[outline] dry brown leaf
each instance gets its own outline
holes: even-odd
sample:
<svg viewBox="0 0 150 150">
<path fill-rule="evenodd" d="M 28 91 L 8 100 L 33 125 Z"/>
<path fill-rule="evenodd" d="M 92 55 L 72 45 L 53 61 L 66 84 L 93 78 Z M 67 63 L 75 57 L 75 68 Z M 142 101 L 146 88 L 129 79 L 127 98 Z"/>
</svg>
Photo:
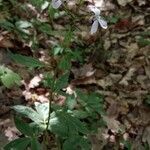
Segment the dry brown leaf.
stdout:
<svg viewBox="0 0 150 150">
<path fill-rule="evenodd" d="M 9 142 L 10 141 L 14 140 L 18 138 L 19 132 L 16 128 L 17 127 L 7 127 L 9 128 L 5 129 L 5 136 L 8 137 Z"/>
<path fill-rule="evenodd" d="M 105 2 L 105 9 L 108 10 L 114 10 L 116 7 L 114 3 L 113 2 L 113 1 L 108 0 L 106 1 Z"/>
<path fill-rule="evenodd" d="M 139 120 L 141 121 L 141 125 L 146 125 L 150 123 L 150 116 L 149 118 L 150 114 L 150 110 L 149 107 L 145 106 L 140 106 L 139 108 L 139 112 L 140 116 L 139 114 L 140 119 Z"/>
<path fill-rule="evenodd" d="M 117 133 L 121 130 L 120 126 L 120 122 L 118 121 L 114 118 L 109 117 L 107 116 L 103 116 L 103 118 L 107 125 L 108 129 L 110 129 L 116 133 Z"/>
<path fill-rule="evenodd" d="M 110 105 L 107 110 L 107 113 L 109 117 L 113 118 L 117 118 L 119 114 L 119 108 L 118 110 L 119 106 L 118 108 L 119 105 L 116 101 L 115 103 L 115 99 Z"/>
<path fill-rule="evenodd" d="M 14 47 L 14 45 L 10 40 L 9 38 L 2 36 L 0 36 L 0 48 L 10 48 Z"/>
<path fill-rule="evenodd" d="M 114 97 L 113 98 L 114 100 L 116 96 L 117 98 L 117 94 L 111 91 L 101 90 L 98 91 L 98 92 L 103 95 L 106 96 Z"/>
<path fill-rule="evenodd" d="M 104 0 L 94 0 L 95 6 L 97 7 L 104 8 L 105 7 L 105 3 Z"/>
<path fill-rule="evenodd" d="M 148 76 L 142 75 L 138 75 L 136 80 L 137 80 L 138 83 L 140 83 L 141 87 L 146 90 L 150 88 L 150 80 L 146 77 Z"/>
<path fill-rule="evenodd" d="M 127 73 L 126 74 L 119 83 L 120 84 L 127 86 L 128 86 L 129 82 L 128 84 L 129 79 L 130 81 L 131 79 L 134 74 L 136 70 L 136 68 L 134 67 L 130 67 Z"/>
<path fill-rule="evenodd" d="M 147 142 L 150 147 L 150 126 L 149 126 L 147 127 L 146 127 L 143 134 L 142 139 L 143 142 Z"/>
<path fill-rule="evenodd" d="M 93 67 L 91 63 L 89 64 L 84 64 L 83 67 L 79 68 L 73 68 L 72 71 L 74 74 L 75 79 L 79 78 L 88 77 L 92 76 L 95 72 L 95 69 L 94 71 Z"/>
<path fill-rule="evenodd" d="M 145 24 L 145 20 L 144 17 L 146 16 L 142 15 L 137 15 L 132 17 L 132 22 L 134 22 L 136 26 L 139 25 L 139 26 L 143 26 Z"/>
<path fill-rule="evenodd" d="M 114 74 L 110 73 L 109 75 L 101 79 L 96 81 L 97 84 L 105 89 L 106 87 L 111 86 L 119 81 L 122 77 L 122 75 L 120 74 Z"/>
<path fill-rule="evenodd" d="M 137 0 L 139 6 L 145 5 L 146 4 L 146 0 Z"/>
<path fill-rule="evenodd" d="M 104 42 L 104 45 L 103 46 L 105 50 L 107 50 L 111 47 L 111 43 L 110 39 L 107 38 Z"/>
<path fill-rule="evenodd" d="M 119 114 L 123 115 L 121 114 L 126 115 L 127 114 L 129 110 L 128 103 L 127 102 L 122 100 L 122 99 L 119 98 L 121 97 L 109 97 L 111 96 L 107 97 L 106 96 L 105 101 L 107 101 L 109 105 L 109 106 L 107 110 L 107 112 L 108 116 L 113 118 L 117 118 L 119 115 Z"/>
<path fill-rule="evenodd" d="M 126 6 L 128 3 L 132 2 L 132 0 L 117 0 L 118 4 L 122 6 Z"/>
<path fill-rule="evenodd" d="M 104 89 L 109 86 L 112 86 L 113 85 L 113 81 L 112 80 L 109 76 L 107 76 L 104 78 L 96 81 L 97 85 L 102 87 Z"/>
<path fill-rule="evenodd" d="M 150 66 L 145 66 L 144 69 L 145 67 L 145 71 L 148 78 L 150 79 Z"/>
<path fill-rule="evenodd" d="M 97 83 L 94 76 L 89 77 L 81 78 L 80 78 L 72 80 L 71 83 L 72 86 L 78 85 L 82 85 L 95 84 Z"/>
<path fill-rule="evenodd" d="M 41 81 L 42 81 L 43 75 L 42 74 L 34 76 L 33 80 L 32 78 L 28 86 L 29 89 L 32 88 L 38 87 Z"/>
<path fill-rule="evenodd" d="M 126 64 L 130 65 L 132 63 L 132 59 L 137 55 L 139 48 L 137 43 L 132 43 L 128 46 L 127 47 L 127 53 Z"/>
</svg>

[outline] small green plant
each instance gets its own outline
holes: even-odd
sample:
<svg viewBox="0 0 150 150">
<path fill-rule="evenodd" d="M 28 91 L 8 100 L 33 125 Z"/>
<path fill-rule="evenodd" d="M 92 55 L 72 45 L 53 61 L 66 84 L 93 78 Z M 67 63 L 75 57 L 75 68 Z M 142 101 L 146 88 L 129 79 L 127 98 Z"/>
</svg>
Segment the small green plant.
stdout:
<svg viewBox="0 0 150 150">
<path fill-rule="evenodd" d="M 27 11 L 27 7 L 29 7 L 38 14 L 36 19 L 29 19 L 19 18 L 17 15 L 13 18 L 8 17 L 7 19 L 0 20 L 0 27 L 5 30 L 12 32 L 20 39 L 29 45 L 30 45 L 33 53 L 38 46 L 39 42 L 37 36 L 39 32 L 41 37 L 51 38 L 52 35 L 57 38 L 62 35 L 64 38 L 52 46 L 49 55 L 54 60 L 54 64 L 41 62 L 36 58 L 19 54 L 15 54 L 8 51 L 8 55 L 14 62 L 27 67 L 31 70 L 36 69 L 47 70 L 43 73 L 44 77 L 42 84 L 42 86 L 48 90 L 49 94 L 49 102 L 43 103 L 35 102 L 33 108 L 28 106 L 18 105 L 12 107 L 18 115 L 13 119 L 18 130 L 22 133 L 21 137 L 7 144 L 4 148 L 4 150 L 47 150 L 53 147 L 57 148 L 60 150 L 91 150 L 91 145 L 89 135 L 95 133 L 99 127 L 104 125 L 101 115 L 104 114 L 103 105 L 103 98 L 100 94 L 93 92 L 83 92 L 78 88 L 74 90 L 73 94 L 68 94 L 63 90 L 69 85 L 70 75 L 70 70 L 73 62 L 83 63 L 82 51 L 72 48 L 72 43 L 78 41 L 75 32 L 80 29 L 74 24 L 81 19 L 77 13 L 73 14 L 66 5 L 67 1 L 61 0 L 52 0 L 52 2 L 41 0 L 31 0 L 31 5 L 21 4 L 16 0 L 10 0 L 8 3 L 15 8 L 22 12 L 23 10 Z M 13 85 L 20 84 L 21 77 L 9 69 L 1 65 L 0 70 L 0 81 L 8 88 L 12 87 Z M 88 8 L 94 14 L 93 18 L 93 22 L 90 34 L 96 33 L 99 25 L 106 30 L 107 26 L 107 22 L 101 17 L 99 9 L 93 5 L 88 6 Z M 57 19 L 63 15 L 69 17 L 70 24 L 66 25 L 64 30 L 57 31 L 53 28 L 55 27 L 54 20 Z M 50 21 L 45 22 L 40 20 L 39 15 L 43 13 L 47 8 Z M 56 103 L 55 102 L 56 97 L 61 96 L 65 97 L 61 105 Z M 65 13 L 63 14 L 59 13 L 58 8 L 60 7 L 64 8 Z M 76 3 L 82 5 L 84 1 L 80 0 Z"/>
<path fill-rule="evenodd" d="M 29 118 L 31 121 L 28 123 L 23 122 L 23 120 L 15 117 L 15 122 L 16 126 L 20 132 L 25 136 L 13 141 L 4 147 L 5 150 L 9 150 L 12 148 L 19 150 L 21 146 L 21 148 L 27 149 L 29 146 L 32 150 L 37 149 L 42 150 L 46 146 L 48 147 L 50 143 L 48 136 L 53 135 L 54 139 L 58 142 L 59 149 L 68 150 L 73 149 L 71 150 L 76 150 L 79 148 L 85 150 L 91 149 L 91 145 L 88 136 L 91 133 L 95 132 L 98 127 L 100 127 L 100 122 L 94 122 L 92 121 L 101 120 L 100 116 L 103 112 L 103 100 L 101 96 L 97 93 L 85 94 L 78 90 L 78 97 L 67 95 L 66 97 L 66 101 L 64 102 L 64 106 L 55 105 L 50 102 L 41 104 L 42 103 L 35 102 L 35 110 L 30 107 L 19 105 L 12 107 L 17 112 L 23 117 Z M 53 86 L 52 90 L 59 93 L 60 89 L 65 85 L 66 75 L 59 79 L 55 82 L 49 84 L 52 80 L 46 79 L 46 81 L 49 85 Z M 41 144 L 39 141 L 42 136 L 43 138 Z M 97 125 L 97 126 L 92 127 L 93 123 Z"/>
</svg>

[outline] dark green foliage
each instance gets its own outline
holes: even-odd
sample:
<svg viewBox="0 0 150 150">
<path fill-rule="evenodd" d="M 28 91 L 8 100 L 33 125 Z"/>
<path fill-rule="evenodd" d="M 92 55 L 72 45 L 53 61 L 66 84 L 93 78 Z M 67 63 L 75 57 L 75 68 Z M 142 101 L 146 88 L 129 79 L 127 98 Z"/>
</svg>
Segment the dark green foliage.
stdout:
<svg viewBox="0 0 150 150">
<path fill-rule="evenodd" d="M 13 141 L 8 144 L 4 147 L 4 150 L 26 150 L 28 145 L 30 144 L 30 138 L 26 137 L 22 138 L 20 138 Z"/>
<path fill-rule="evenodd" d="M 78 90 L 77 93 L 78 97 L 78 101 L 81 105 L 89 114 L 90 115 L 92 115 L 93 117 L 94 113 L 102 114 L 104 112 L 103 107 L 103 99 L 101 95 L 97 93 L 92 93 L 88 94 L 82 93 L 82 92 Z"/>
<path fill-rule="evenodd" d="M 59 92 L 59 90 L 67 86 L 68 82 L 69 74 L 68 72 L 64 74 L 56 80 L 55 85 L 55 86 L 54 90 L 55 88 L 55 92 Z"/>
<path fill-rule="evenodd" d="M 29 126 L 30 125 L 24 122 L 20 119 L 16 117 L 14 120 L 15 122 L 15 124 L 17 128 L 22 134 L 32 137 L 33 135 L 34 134 L 32 128 Z"/>
<path fill-rule="evenodd" d="M 37 68 L 38 67 L 39 68 L 44 67 L 44 64 L 38 60 L 32 57 L 26 56 L 25 56 L 18 54 L 9 53 L 9 57 L 17 63 L 24 65 L 27 67 L 32 68 Z"/>
<path fill-rule="evenodd" d="M 53 76 L 51 74 L 47 74 L 45 75 L 44 84 L 45 86 L 51 88 L 52 91 L 54 92 L 58 92 L 62 89 L 66 87 L 68 83 L 69 73 L 70 72 L 67 72 L 61 76 L 57 79 L 55 80 Z"/>
<path fill-rule="evenodd" d="M 74 150 L 80 149 L 83 150 L 90 150 L 91 148 L 90 142 L 85 138 L 81 136 L 74 136 L 70 137 L 66 140 L 65 141 L 63 145 L 63 150 L 71 150 L 69 149 Z"/>
<path fill-rule="evenodd" d="M 39 143 L 37 138 L 32 138 L 31 141 L 31 150 L 42 150 L 42 148 L 40 144 L 41 143 Z"/>
</svg>

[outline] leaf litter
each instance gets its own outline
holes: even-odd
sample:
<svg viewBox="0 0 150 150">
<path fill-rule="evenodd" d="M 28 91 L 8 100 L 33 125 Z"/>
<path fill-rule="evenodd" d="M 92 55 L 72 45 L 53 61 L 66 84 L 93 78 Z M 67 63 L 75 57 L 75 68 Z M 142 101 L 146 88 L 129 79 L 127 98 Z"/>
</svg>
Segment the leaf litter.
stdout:
<svg viewBox="0 0 150 150">
<path fill-rule="evenodd" d="M 148 2 L 144 0 L 143 1 L 137 0 L 129 0 L 125 1 L 121 0 L 113 1 L 112 0 L 100 1 L 95 0 L 95 4 L 103 9 L 104 11 L 110 18 L 106 18 L 109 22 L 108 29 L 104 31 L 102 30 L 91 38 L 88 29 L 82 25 L 80 26 L 86 30 L 79 34 L 84 39 L 90 43 L 87 49 L 94 49 L 95 59 L 89 62 L 89 57 L 87 52 L 87 57 L 84 64 L 80 67 L 72 66 L 71 71 L 74 77 L 71 79 L 70 84 L 66 89 L 67 93 L 74 94 L 74 89 L 79 87 L 86 91 L 95 90 L 104 95 L 106 114 L 102 117 L 106 123 L 106 127 L 99 128 L 100 132 L 92 137 L 92 143 L 97 150 L 101 144 L 101 149 L 107 148 L 108 149 L 113 149 L 118 142 L 118 138 L 124 138 L 127 142 L 130 138 L 132 145 L 132 149 L 143 149 L 143 142 L 147 142 L 150 146 L 150 131 L 149 127 L 150 119 L 149 120 L 150 110 L 149 105 L 145 103 L 146 97 L 150 92 L 150 47 L 147 43 L 146 46 L 141 46 L 138 41 L 142 38 L 149 38 L 149 37 L 141 35 L 149 30 L 150 30 L 146 15 L 148 12 Z M 43 103 L 48 101 L 49 92 L 41 86 L 42 78 L 39 74 L 38 76 L 39 71 L 37 70 L 34 75 L 30 75 L 27 77 L 29 81 L 24 80 L 22 84 L 24 85 L 22 92 L 19 92 L 15 95 L 11 90 L 5 89 L 9 93 L 4 93 L 2 87 L 0 87 L 2 90 L 1 99 L 4 100 L 0 103 L 6 111 L 0 112 L 0 115 L 9 113 L 9 105 L 12 105 L 17 102 L 8 102 L 4 101 L 5 97 L 9 101 L 16 101 L 17 97 L 23 96 L 26 101 L 21 100 L 21 103 L 31 104 L 36 101 Z M 14 52 L 15 45 L 14 41 L 18 40 L 9 33 L 3 32 L 0 37 L 0 48 L 2 53 L 4 48 L 10 48 Z M 42 36 L 44 35 L 38 35 L 39 42 L 45 42 L 40 44 L 48 47 L 41 52 L 42 58 L 39 58 L 42 62 L 46 61 L 45 58 L 47 54 L 47 48 L 58 42 L 56 41 L 64 38 L 62 37 L 58 38 L 55 34 L 56 40 L 53 38 L 48 38 L 45 40 Z M 16 138 L 17 134 L 18 134 L 13 127 L 2 124 L 7 129 L 3 132 L 11 139 Z M 40 16 L 38 11 L 32 4 L 26 4 L 34 16 L 45 19 L 44 13 Z M 0 62 L 10 65 L 10 68 L 14 68 L 14 64 L 11 64 L 6 56 L 7 51 L 4 51 L 2 55 L 0 52 Z M 104 53 L 110 54 L 102 61 L 96 54 L 100 51 L 98 45 L 92 45 L 93 39 L 96 44 L 98 43 L 103 44 L 101 56 L 102 58 Z M 56 96 L 56 102 L 58 99 L 58 103 L 64 103 L 64 97 L 60 95 L 61 96 Z M 63 23 L 61 26 L 61 20 L 56 22 L 54 26 L 63 28 Z M 102 43 L 100 43 L 101 38 L 109 40 Z M 26 48 L 21 52 L 16 51 L 17 55 L 25 52 Z M 114 15 L 116 21 L 115 24 L 112 20 Z M 27 43 L 29 49 L 31 43 Z M 1 124 L 6 121 L 0 120 Z M 29 57 L 31 53 L 26 53 Z M 146 14 L 142 13 L 143 9 Z M 21 43 L 26 44 L 22 40 Z M 122 147 L 126 145 L 124 143 Z"/>
</svg>

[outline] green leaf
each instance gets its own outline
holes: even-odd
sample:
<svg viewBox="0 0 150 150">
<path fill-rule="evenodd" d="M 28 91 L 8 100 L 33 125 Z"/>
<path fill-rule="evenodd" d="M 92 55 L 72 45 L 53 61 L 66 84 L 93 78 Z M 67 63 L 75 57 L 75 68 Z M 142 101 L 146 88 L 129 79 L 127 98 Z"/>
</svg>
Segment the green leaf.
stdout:
<svg viewBox="0 0 150 150">
<path fill-rule="evenodd" d="M 77 90 L 78 100 L 78 101 L 85 109 L 91 116 L 92 114 L 93 116 L 94 112 L 101 114 L 104 113 L 103 104 L 103 97 L 98 93 L 89 93 L 91 94 L 84 93 L 80 92 L 82 91 Z"/>
<path fill-rule="evenodd" d="M 5 66 L 0 66 L 0 76 L 4 75 L 7 71 L 8 68 L 4 67 Z"/>
<path fill-rule="evenodd" d="M 32 138 L 31 141 L 31 150 L 42 150 L 42 148 L 40 144 L 36 138 Z"/>
<path fill-rule="evenodd" d="M 64 40 L 62 44 L 64 48 L 68 48 L 70 46 L 71 40 L 73 36 L 73 32 L 69 26 L 69 30 L 65 33 L 64 38 L 65 36 Z"/>
<path fill-rule="evenodd" d="M 74 51 L 71 51 L 72 57 L 72 59 L 78 61 L 83 62 L 84 61 L 83 58 L 82 52 L 78 50 Z"/>
<path fill-rule="evenodd" d="M 10 72 L 6 74 L 1 77 L 1 80 L 5 87 L 6 86 L 8 88 L 10 88 L 16 84 L 17 85 L 19 85 L 21 80 L 20 76 L 17 74 L 13 72 Z"/>
<path fill-rule="evenodd" d="M 15 124 L 18 130 L 25 135 L 30 136 L 32 137 L 33 135 L 33 131 L 31 127 L 29 126 L 30 125 L 24 122 L 22 121 L 24 120 L 22 120 L 17 117 L 15 117 L 14 122 L 15 120 Z"/>
<path fill-rule="evenodd" d="M 40 8 L 43 3 L 43 0 L 30 0 L 31 4 L 39 8 Z"/>
<path fill-rule="evenodd" d="M 4 85 L 5 86 L 8 88 L 10 88 L 15 85 L 20 85 L 20 83 L 21 79 L 19 75 L 15 73 L 11 70 L 3 66 L 0 66 L 0 77 L 1 81 Z"/>
<path fill-rule="evenodd" d="M 41 9 L 42 11 L 48 8 L 49 4 L 49 2 L 48 1 L 44 1 L 44 2 L 41 7 Z"/>
<path fill-rule="evenodd" d="M 108 22 L 114 24 L 118 22 L 119 18 L 118 16 L 111 16 L 113 17 L 109 17 L 107 18 Z"/>
<path fill-rule="evenodd" d="M 149 37 L 150 35 L 150 30 L 146 30 L 148 31 L 141 32 L 140 35 L 143 37 Z"/>
<path fill-rule="evenodd" d="M 70 133 L 68 134 L 75 134 L 75 132 L 84 133 L 82 134 L 87 134 L 88 132 L 88 131 L 84 123 L 79 120 L 79 119 L 75 117 L 70 115 L 71 114 L 67 114 L 66 113 L 65 118 L 67 121 L 67 123 L 69 127 L 69 131 Z"/>
<path fill-rule="evenodd" d="M 37 136 L 43 134 L 43 132 L 46 128 L 46 126 L 43 127 L 42 125 L 44 124 L 38 124 L 34 122 L 30 123 L 29 125 L 32 129 L 35 136 Z"/>
<path fill-rule="evenodd" d="M 54 87 L 55 81 L 52 75 L 48 73 L 45 75 L 44 76 L 44 81 L 43 82 L 45 87 L 51 88 L 52 91 L 54 91 Z"/>
<path fill-rule="evenodd" d="M 66 140 L 65 141 L 63 144 L 63 150 L 70 150 L 71 147 L 71 150 L 78 150 L 76 149 L 85 150 L 90 150 L 91 148 L 90 142 L 86 139 L 80 136 L 74 136 L 70 137 Z"/>
<path fill-rule="evenodd" d="M 74 116 L 80 119 L 84 119 L 88 117 L 89 115 L 86 111 L 80 110 L 74 110 L 73 113 Z"/>
<path fill-rule="evenodd" d="M 10 22 L 5 20 L 0 20 L 0 27 L 6 29 L 6 30 L 11 31 L 14 29 L 14 25 Z"/>
<path fill-rule="evenodd" d="M 60 61 L 58 65 L 59 68 L 65 70 L 69 70 L 71 67 L 71 57 L 67 55 L 63 57 Z"/>
<path fill-rule="evenodd" d="M 55 47 L 53 49 L 53 54 L 54 56 L 58 55 L 58 54 L 63 52 L 63 48 L 59 46 Z"/>
<path fill-rule="evenodd" d="M 145 100 L 146 104 L 150 105 L 150 95 L 147 95 Z"/>
<path fill-rule="evenodd" d="M 51 117 L 49 126 L 49 130 L 54 133 L 62 137 L 65 137 L 71 135 L 76 135 L 80 133 L 87 134 L 88 132 L 88 131 L 84 124 L 78 119 L 72 116 L 71 115 L 71 114 L 61 111 L 57 112 L 53 112 L 53 114 L 51 114 Z"/>
<path fill-rule="evenodd" d="M 28 145 L 30 144 L 30 138 L 26 137 L 22 138 L 20 138 L 13 141 L 7 144 L 4 148 L 4 150 L 26 150 Z"/>
<path fill-rule="evenodd" d="M 48 35 L 51 35 L 52 34 L 52 30 L 50 25 L 46 23 L 42 23 L 41 25 L 40 23 L 40 27 L 39 25 L 38 30 Z"/>
<path fill-rule="evenodd" d="M 123 141 L 123 143 L 127 149 L 128 150 L 132 150 L 132 145 L 130 141 Z"/>
<path fill-rule="evenodd" d="M 69 74 L 68 72 L 62 75 L 62 76 L 58 78 L 55 84 L 55 91 L 57 92 L 61 89 L 67 86 L 68 82 Z"/>
<path fill-rule="evenodd" d="M 41 117 L 43 119 L 43 123 L 45 123 L 46 124 L 48 120 L 49 108 L 49 103 L 41 103 L 35 102 L 35 108 L 37 112 Z"/>
<path fill-rule="evenodd" d="M 15 62 L 26 66 L 31 68 L 35 68 L 38 67 L 39 68 L 44 67 L 44 64 L 37 59 L 36 59 L 32 57 L 25 56 L 18 54 L 9 53 L 10 58 L 15 61 Z"/>
<path fill-rule="evenodd" d="M 54 111 L 51 115 L 49 126 L 49 130 L 53 133 L 59 135 L 61 137 L 66 137 L 68 134 L 68 126 L 66 120 L 64 120 L 64 117 L 59 114 L 55 112 Z"/>
<path fill-rule="evenodd" d="M 142 47 L 149 45 L 150 45 L 150 40 L 146 39 L 143 37 L 142 37 L 138 40 L 138 44 Z"/>
<path fill-rule="evenodd" d="M 73 96 L 67 96 L 67 97 L 65 101 L 66 106 L 71 110 L 76 106 L 77 102 L 75 97 Z"/>
<path fill-rule="evenodd" d="M 31 120 L 37 123 L 42 123 L 43 122 L 43 118 L 41 118 L 41 117 L 36 111 L 29 107 L 20 105 L 15 105 L 17 106 L 13 106 L 13 109 L 19 113 L 25 116 L 26 117 L 30 118 Z"/>
<path fill-rule="evenodd" d="M 15 25 L 19 28 L 21 29 L 25 29 L 31 27 L 32 27 L 32 23 L 31 23 L 27 21 L 19 20 L 21 21 L 17 21 Z"/>
</svg>

